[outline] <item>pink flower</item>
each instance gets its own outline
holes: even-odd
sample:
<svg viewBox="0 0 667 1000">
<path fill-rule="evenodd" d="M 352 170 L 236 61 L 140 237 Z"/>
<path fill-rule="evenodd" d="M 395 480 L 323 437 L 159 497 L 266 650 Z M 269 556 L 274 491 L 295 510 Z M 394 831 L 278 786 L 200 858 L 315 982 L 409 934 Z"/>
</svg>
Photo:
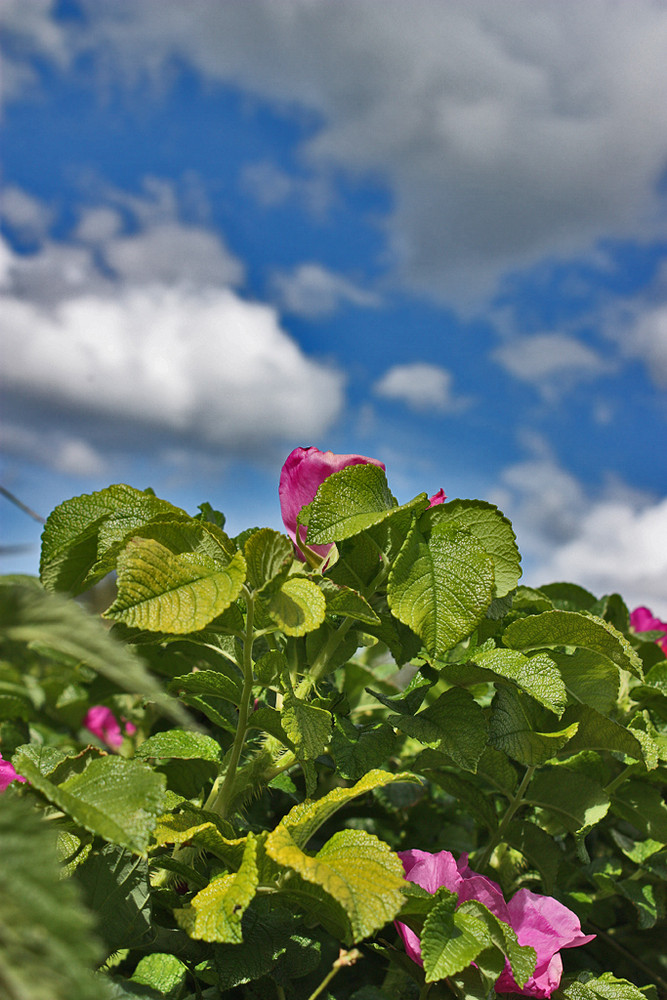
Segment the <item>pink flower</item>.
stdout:
<svg viewBox="0 0 667 1000">
<path fill-rule="evenodd" d="M 98 705 L 90 708 L 83 720 L 83 726 L 104 743 L 113 748 L 119 748 L 123 742 L 123 735 L 119 724 L 109 707 Z M 136 731 L 136 727 L 128 721 L 125 725 L 126 734 L 131 735 Z"/>
<path fill-rule="evenodd" d="M 562 973 L 562 961 L 558 953 L 561 948 L 574 947 L 590 942 L 596 935 L 583 935 L 577 916 L 552 897 L 540 896 L 525 889 L 519 890 L 507 904 L 499 886 L 491 880 L 470 870 L 465 853 L 456 863 L 451 852 L 444 851 L 434 854 L 418 850 L 398 853 L 404 865 L 406 879 L 434 894 L 441 885 L 458 894 L 458 904 L 473 899 L 482 903 L 499 919 L 513 928 L 520 944 L 534 947 L 537 957 L 535 972 L 521 989 L 511 974 L 509 962 L 496 983 L 496 990 L 547 1000 L 559 985 Z M 397 922 L 396 927 L 405 945 L 408 956 L 418 963 L 422 964 L 419 936 L 405 925 Z"/>
<path fill-rule="evenodd" d="M 335 454 L 331 451 L 321 452 L 315 446 L 306 448 L 298 447 L 291 452 L 284 464 L 280 475 L 279 492 L 282 518 L 288 533 L 296 544 L 296 522 L 301 509 L 312 501 L 321 483 L 331 475 L 350 465 L 363 464 L 373 464 L 385 470 L 385 466 L 382 462 L 365 456 L 350 454 Z M 330 544 L 312 546 L 313 550 L 324 557 L 331 548 Z M 306 542 L 306 527 L 300 526 L 299 537 L 301 544 Z"/>
<path fill-rule="evenodd" d="M 10 761 L 4 760 L 0 754 L 0 792 L 4 792 L 10 784 L 15 781 L 26 783 L 27 779 L 19 775 L 14 768 Z"/>
<path fill-rule="evenodd" d="M 630 625 L 634 632 L 655 631 L 661 631 L 665 633 L 663 637 L 655 640 L 667 657 L 667 623 L 661 621 L 653 616 L 652 612 L 647 607 L 639 607 L 630 613 Z"/>
<path fill-rule="evenodd" d="M 447 498 L 442 487 L 429 499 L 429 508 L 437 505 L 443 504 Z"/>
</svg>

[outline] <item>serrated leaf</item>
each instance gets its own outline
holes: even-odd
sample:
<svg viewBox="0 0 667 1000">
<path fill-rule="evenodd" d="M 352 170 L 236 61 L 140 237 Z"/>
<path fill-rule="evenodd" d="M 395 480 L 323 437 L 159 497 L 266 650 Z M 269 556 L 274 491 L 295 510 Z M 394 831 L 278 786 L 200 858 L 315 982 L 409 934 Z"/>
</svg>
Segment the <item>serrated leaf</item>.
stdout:
<svg viewBox="0 0 667 1000">
<path fill-rule="evenodd" d="M 554 651 L 550 654 L 558 667 L 570 700 L 587 705 L 604 715 L 608 713 L 617 705 L 620 682 L 619 670 L 616 664 L 612 663 L 605 657 L 594 651 L 583 648 L 578 648 L 569 653 Z"/>
<path fill-rule="evenodd" d="M 305 854 L 296 843 L 287 826 L 281 823 L 266 837 L 266 852 L 276 863 L 297 872 L 302 879 L 319 887 L 344 910 L 349 921 L 352 941 L 358 941 L 368 936 L 394 918 L 404 901 L 403 888 L 404 884 L 402 863 L 386 844 L 373 835 L 360 830 L 344 830 L 334 834 L 314 857 Z"/>
<path fill-rule="evenodd" d="M 637 760 L 644 760 L 644 752 L 641 744 L 632 731 L 585 705 L 578 705 L 569 707 L 562 720 L 565 725 L 576 721 L 578 728 L 568 746 L 568 751 L 574 754 L 584 750 L 609 751 L 622 753 Z"/>
<path fill-rule="evenodd" d="M 26 643 L 40 642 L 46 647 L 82 662 L 125 691 L 141 694 L 156 703 L 164 713 L 182 722 L 187 721 L 188 716 L 177 702 L 165 694 L 156 680 L 147 670 L 135 649 L 116 641 L 100 621 L 75 602 L 34 587 L 0 587 L 0 633 L 12 641 Z"/>
<path fill-rule="evenodd" d="M 153 840 L 159 847 L 167 844 L 182 845 L 191 841 L 198 848 L 205 849 L 221 859 L 227 865 L 235 870 L 239 868 L 245 847 L 246 839 L 234 837 L 232 828 L 216 815 L 197 808 L 187 802 L 180 812 L 164 815 L 159 818 L 153 833 Z"/>
<path fill-rule="evenodd" d="M 102 984 L 95 980 L 91 971 L 101 959 L 103 953 L 93 935 L 93 922 L 72 880 L 61 880 L 55 849 L 55 839 L 49 825 L 40 819 L 31 806 L 8 791 L 4 793 L 0 815 L 0 947 L 0 975 L 3 1000 L 104 1000 L 105 994 Z"/>
<path fill-rule="evenodd" d="M 513 621 L 503 633 L 503 641 L 506 646 L 517 649 L 532 649 L 560 647 L 583 647 L 600 654 L 623 669 L 632 672 L 639 680 L 643 678 L 642 662 L 625 637 L 610 624 L 602 619 L 577 612 L 555 610 Z"/>
<path fill-rule="evenodd" d="M 535 774 L 524 798 L 533 805 L 544 809 L 553 814 L 564 827 L 572 833 L 580 833 L 593 827 L 605 817 L 609 809 L 610 803 L 609 796 L 599 784 L 581 773 L 574 774 L 566 767 L 553 767 Z"/>
<path fill-rule="evenodd" d="M 382 521 L 394 513 L 410 509 L 420 513 L 429 504 L 425 493 L 399 508 L 389 489 L 384 471 L 376 465 L 364 464 L 347 467 L 325 479 L 319 488 L 313 501 L 301 511 L 299 522 L 308 526 L 306 540 L 308 545 L 323 544 L 345 540 Z"/>
<path fill-rule="evenodd" d="M 173 955 L 164 953 L 152 953 L 141 958 L 131 978 L 130 982 L 150 987 L 158 992 L 162 1000 L 180 1000 L 184 994 L 188 972 L 187 966 Z"/>
<path fill-rule="evenodd" d="M 417 777 L 408 772 L 393 773 L 376 769 L 370 771 L 361 779 L 349 788 L 338 787 L 315 801 L 307 799 L 293 807 L 281 822 L 290 832 L 296 844 L 303 848 L 316 831 L 340 808 L 354 798 L 373 790 L 394 782 L 420 782 Z"/>
<path fill-rule="evenodd" d="M 476 959 L 480 952 L 491 944 L 491 939 L 483 922 L 476 917 L 452 911 L 452 901 L 444 898 L 435 905 L 426 919 L 421 935 L 421 946 L 426 982 L 433 982 L 448 977 L 465 969 Z"/>
<path fill-rule="evenodd" d="M 396 742 L 396 738 L 390 726 L 385 723 L 377 725 L 357 726 L 344 716 L 338 716 L 336 720 L 330 747 L 330 751 L 335 760 L 338 773 L 345 779 L 357 781 L 370 769 L 377 768 L 389 760 Z"/>
<path fill-rule="evenodd" d="M 248 582 L 250 587 L 255 590 L 260 590 L 269 584 L 289 567 L 294 559 L 294 546 L 288 537 L 269 528 L 263 528 L 253 533 L 245 543 L 244 549 L 248 570 Z"/>
<path fill-rule="evenodd" d="M 510 688 L 499 688 L 494 698 L 489 729 L 489 742 L 497 749 L 502 751 L 515 760 L 527 766 L 539 766 L 556 755 L 558 751 L 564 747 L 577 731 L 577 722 L 556 731 L 541 731 L 536 728 L 542 723 L 534 710 L 534 705 L 518 692 Z"/>
<path fill-rule="evenodd" d="M 605 973 L 596 979 L 589 979 L 585 982 L 573 982 L 562 991 L 566 1000 L 647 1000 L 646 994 L 627 980 L 618 978 L 609 973 Z"/>
<path fill-rule="evenodd" d="M 289 689 L 286 694 L 280 720 L 282 728 L 290 741 L 294 745 L 297 756 L 300 760 L 315 760 L 324 750 L 332 737 L 333 719 L 330 712 L 297 697 Z"/>
<path fill-rule="evenodd" d="M 108 954 L 122 948 L 128 948 L 138 945 L 151 931 L 150 888 L 148 878 L 148 866 L 145 860 L 116 845 L 107 844 L 91 853 L 76 870 L 75 881 L 81 886 L 86 903 L 97 918 L 98 933 L 103 937 Z"/>
<path fill-rule="evenodd" d="M 138 761 L 109 756 L 93 759 L 81 774 L 76 774 L 57 785 L 45 778 L 26 754 L 19 751 L 12 760 L 17 771 L 28 779 L 47 799 L 66 813 L 79 825 L 108 841 L 126 847 L 135 853 L 145 855 L 157 818 L 163 808 L 165 777 Z"/>
<path fill-rule="evenodd" d="M 247 837 L 241 865 L 238 871 L 215 879 L 204 889 L 197 893 L 188 906 L 174 911 L 179 924 L 193 938 L 204 941 L 237 944 L 243 940 L 242 927 L 242 916 L 254 897 L 259 881 L 257 862 L 257 840 L 251 832 Z"/>
<path fill-rule="evenodd" d="M 160 732 L 150 737 L 139 746 L 134 754 L 137 759 L 161 758 L 198 759 L 220 763 L 222 752 L 220 745 L 211 737 L 203 733 L 176 728 Z"/>
<path fill-rule="evenodd" d="M 457 499 L 429 509 L 421 520 L 433 524 L 449 523 L 468 531 L 477 539 L 483 550 L 493 559 L 495 585 L 494 598 L 501 598 L 513 591 L 521 575 L 521 557 L 516 544 L 516 538 L 510 521 L 493 505 L 483 501 Z"/>
<path fill-rule="evenodd" d="M 517 650 L 500 648 L 476 652 L 471 658 L 475 664 L 513 682 L 530 696 L 560 717 L 566 705 L 567 699 L 566 689 L 557 666 L 549 655 L 543 653 L 527 656 Z"/>
<path fill-rule="evenodd" d="M 317 585 L 305 577 L 292 576 L 285 580 L 279 589 L 271 592 L 266 601 L 267 610 L 274 622 L 288 635 L 298 637 L 316 629 L 324 620 L 326 613 L 326 603 L 324 595 Z"/>
<path fill-rule="evenodd" d="M 240 679 L 217 670 L 200 670 L 175 677 L 170 683 L 168 689 L 170 693 L 177 695 L 184 691 L 193 694 L 211 695 L 238 705 L 241 698 L 242 685 Z"/>
<path fill-rule="evenodd" d="M 468 635 L 484 615 L 492 600 L 494 581 L 492 560 L 472 536 L 444 524 L 435 526 L 427 539 L 416 526 L 410 532 L 389 574 L 387 597 L 392 614 L 419 635 L 430 655 L 437 655 L 451 648 Z"/>
<path fill-rule="evenodd" d="M 241 553 L 236 553 L 225 566 L 209 555 L 191 552 L 175 553 L 155 539 L 135 538 L 118 556 L 118 598 L 105 613 L 105 617 L 124 622 L 132 627 L 171 634 L 183 634 L 201 629 L 228 608 L 239 595 L 245 578 L 246 570 L 245 561 Z"/>
<path fill-rule="evenodd" d="M 114 568 L 116 555 L 129 533 L 156 519 L 189 519 L 185 511 L 147 492 L 137 490 L 124 484 L 117 484 L 98 492 L 73 498 L 57 506 L 48 517 L 42 537 L 40 573 L 43 584 L 50 591 L 58 590 L 77 594 L 91 586 Z"/>
<path fill-rule="evenodd" d="M 380 624 L 380 618 L 372 608 L 366 599 L 354 589 L 334 582 L 325 577 L 320 584 L 321 590 L 325 597 L 327 614 L 351 618 L 369 624 Z"/>
<path fill-rule="evenodd" d="M 452 688 L 442 694 L 425 709 L 415 716 L 399 715 L 389 716 L 387 722 L 426 745 L 448 755 L 460 766 L 469 771 L 474 771 L 487 743 L 487 725 L 483 710 L 470 693 L 461 688 Z"/>
<path fill-rule="evenodd" d="M 509 960 L 513 977 L 519 986 L 523 988 L 534 972 L 536 964 L 536 953 L 533 947 L 519 945 L 516 933 L 512 927 L 498 918 L 487 907 L 477 900 L 468 900 L 463 902 L 458 910 L 457 915 L 467 914 L 479 918 L 485 926 L 490 939 L 494 947 L 502 957 Z M 501 969 L 505 963 L 501 961 Z"/>
</svg>

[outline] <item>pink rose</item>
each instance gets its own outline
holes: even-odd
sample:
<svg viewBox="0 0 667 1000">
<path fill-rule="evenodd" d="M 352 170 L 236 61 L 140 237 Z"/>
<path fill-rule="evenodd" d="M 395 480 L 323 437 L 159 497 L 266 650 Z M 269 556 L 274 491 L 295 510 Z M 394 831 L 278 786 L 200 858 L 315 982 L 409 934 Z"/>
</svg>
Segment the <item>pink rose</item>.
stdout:
<svg viewBox="0 0 667 1000">
<path fill-rule="evenodd" d="M 0 754 L 0 792 L 4 792 L 10 784 L 15 781 L 26 783 L 27 779 L 19 775 L 14 768 L 10 761 L 4 760 Z"/>
<path fill-rule="evenodd" d="M 103 742 L 113 748 L 119 748 L 123 742 L 123 735 L 119 724 L 109 707 L 98 705 L 90 708 L 83 720 L 82 725 Z M 125 727 L 126 734 L 131 735 L 137 730 L 131 722 L 126 722 Z"/>
<path fill-rule="evenodd" d="M 443 504 L 447 498 L 442 487 L 433 496 L 429 498 L 429 508 L 437 505 Z"/>
<path fill-rule="evenodd" d="M 653 616 L 651 610 L 645 607 L 639 607 L 630 613 L 630 625 L 634 632 L 655 631 L 661 631 L 665 633 L 663 638 L 658 638 L 656 641 L 667 657 L 667 623 L 661 621 Z"/>
<path fill-rule="evenodd" d="M 406 879 L 434 894 L 441 885 L 458 894 L 458 904 L 473 899 L 482 903 L 500 920 L 510 925 L 516 933 L 519 944 L 534 947 L 537 957 L 535 971 L 523 988 L 519 987 L 512 976 L 509 961 L 496 983 L 496 989 L 542 1000 L 548 1000 L 559 984 L 562 973 L 562 961 L 558 953 L 561 948 L 574 947 L 590 942 L 596 935 L 583 935 L 577 916 L 552 897 L 538 895 L 525 889 L 519 890 L 507 904 L 499 886 L 488 878 L 472 871 L 468 866 L 466 853 L 456 863 L 451 852 L 444 851 L 434 854 L 418 850 L 398 853 L 404 865 Z M 418 963 L 422 964 L 419 936 L 405 925 L 396 921 L 397 929 L 405 945 L 408 956 Z"/>
<path fill-rule="evenodd" d="M 330 451 L 322 452 L 312 446 L 307 448 L 298 447 L 291 452 L 284 464 L 280 475 L 279 492 L 282 518 L 288 533 L 296 544 L 296 522 L 301 509 L 313 500 L 321 483 L 331 475 L 350 465 L 365 464 L 373 464 L 385 470 L 385 466 L 382 462 L 365 456 L 350 454 L 337 455 Z M 312 546 L 313 550 L 322 556 L 326 555 L 331 548 L 330 544 Z M 300 525 L 299 540 L 303 545 L 306 540 L 306 527 Z"/>
</svg>

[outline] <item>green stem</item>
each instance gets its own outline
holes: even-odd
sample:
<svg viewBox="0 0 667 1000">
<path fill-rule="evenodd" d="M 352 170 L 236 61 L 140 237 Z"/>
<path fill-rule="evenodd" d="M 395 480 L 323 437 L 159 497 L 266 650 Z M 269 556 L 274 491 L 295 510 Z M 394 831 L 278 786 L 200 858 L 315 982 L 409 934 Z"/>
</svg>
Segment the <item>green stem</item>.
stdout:
<svg viewBox="0 0 667 1000">
<path fill-rule="evenodd" d="M 351 965 L 361 957 L 361 953 L 354 949 L 347 953 L 342 949 L 338 959 L 334 961 L 332 968 L 312 994 L 309 996 L 308 1000 L 315 1000 L 323 991 L 337 974 L 342 967 Z"/>
<path fill-rule="evenodd" d="M 485 849 L 475 863 L 477 867 L 483 871 L 487 865 L 494 850 L 498 843 L 500 843 L 505 832 L 516 812 L 522 804 L 524 794 L 532 778 L 536 768 L 533 766 L 527 768 L 523 778 L 515 795 L 511 801 L 495 833 L 491 838 Z"/>
<path fill-rule="evenodd" d="M 620 785 L 625 781 L 629 774 L 634 772 L 638 767 L 638 763 L 634 762 L 622 769 L 620 773 L 606 785 L 604 789 L 607 794 L 611 795 L 616 789 Z"/>
<path fill-rule="evenodd" d="M 226 773 L 221 789 L 218 794 L 215 784 L 205 808 L 218 813 L 224 819 L 230 804 L 234 781 L 247 733 L 247 725 L 254 681 L 252 651 L 253 643 L 254 599 L 252 594 L 244 587 L 244 594 L 246 605 L 246 623 L 243 656 L 243 668 L 244 680 L 238 712 L 237 728 Z"/>
<path fill-rule="evenodd" d="M 342 641 L 349 630 L 353 623 L 353 619 L 347 617 L 341 624 L 336 631 L 334 631 L 318 654 L 310 670 L 309 675 L 310 680 L 314 682 L 320 679 L 327 673 L 327 668 L 331 657 Z"/>
</svg>

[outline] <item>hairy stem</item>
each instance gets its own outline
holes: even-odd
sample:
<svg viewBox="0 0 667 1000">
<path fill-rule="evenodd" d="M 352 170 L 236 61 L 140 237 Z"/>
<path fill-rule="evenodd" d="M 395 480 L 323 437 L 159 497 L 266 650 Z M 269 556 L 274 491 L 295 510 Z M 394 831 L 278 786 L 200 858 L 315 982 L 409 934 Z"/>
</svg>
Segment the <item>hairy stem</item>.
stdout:
<svg viewBox="0 0 667 1000">
<path fill-rule="evenodd" d="M 502 840 L 503 836 L 515 814 L 522 804 L 524 795 L 535 771 L 535 766 L 527 768 L 523 778 L 502 819 L 497 829 L 481 855 L 476 861 L 476 866 L 483 870 L 487 865 L 495 848 Z"/>
</svg>

